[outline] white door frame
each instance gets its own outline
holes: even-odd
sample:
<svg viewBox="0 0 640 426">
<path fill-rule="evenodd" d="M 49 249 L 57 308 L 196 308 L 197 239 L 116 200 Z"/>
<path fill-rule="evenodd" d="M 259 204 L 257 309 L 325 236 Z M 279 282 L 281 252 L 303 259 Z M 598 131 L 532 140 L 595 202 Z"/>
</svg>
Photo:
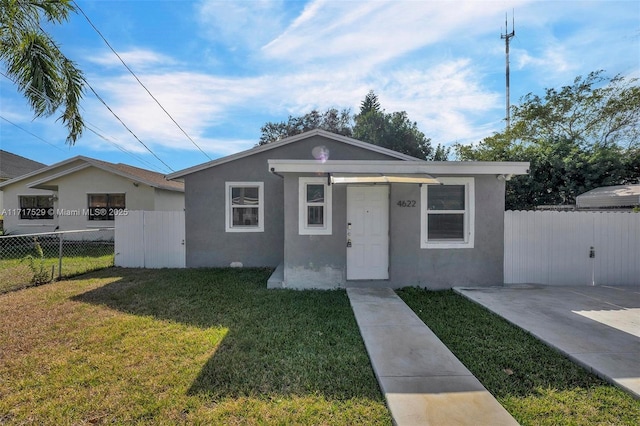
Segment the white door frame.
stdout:
<svg viewBox="0 0 640 426">
<path fill-rule="evenodd" d="M 384 280 L 389 278 L 389 193 L 390 189 L 388 185 L 348 185 L 347 190 L 347 239 L 346 272 L 347 280 Z"/>
</svg>

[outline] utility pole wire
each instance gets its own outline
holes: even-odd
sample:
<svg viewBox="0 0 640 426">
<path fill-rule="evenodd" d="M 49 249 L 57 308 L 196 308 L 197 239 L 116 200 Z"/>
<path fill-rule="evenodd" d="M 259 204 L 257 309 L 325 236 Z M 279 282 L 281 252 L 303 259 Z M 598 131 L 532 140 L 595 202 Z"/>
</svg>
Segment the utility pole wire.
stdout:
<svg viewBox="0 0 640 426">
<path fill-rule="evenodd" d="M 89 88 L 98 99 L 111 113 L 139 143 L 143 145 L 150 153 L 172 172 L 174 171 L 170 166 L 161 159 L 145 144 L 140 140 L 137 136 L 119 117 L 107 104 L 93 88 L 89 83 L 85 81 L 85 82 Z"/>
<path fill-rule="evenodd" d="M 186 132 L 163 106 L 158 100 L 141 81 L 129 66 L 124 61 L 103 35 L 92 22 L 89 18 L 76 2 L 74 0 L 73 2 L 78 10 L 85 18 L 90 25 L 120 61 L 136 80 L 145 90 L 149 95 L 173 122 L 201 153 L 205 155 L 209 160 L 213 159 L 207 154 L 201 148 Z"/>
<path fill-rule="evenodd" d="M 37 135 L 25 129 L 24 128 L 0 115 L 0 119 L 1 119 L 14 126 L 26 133 L 53 147 L 63 152 L 63 153 L 67 153 L 65 151 L 59 147 L 49 142 Z"/>
</svg>

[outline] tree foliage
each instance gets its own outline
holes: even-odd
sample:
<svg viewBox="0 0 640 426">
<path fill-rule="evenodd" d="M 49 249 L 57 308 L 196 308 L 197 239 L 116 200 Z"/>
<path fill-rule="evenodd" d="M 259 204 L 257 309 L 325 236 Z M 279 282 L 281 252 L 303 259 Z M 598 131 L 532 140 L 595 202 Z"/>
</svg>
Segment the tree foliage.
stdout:
<svg viewBox="0 0 640 426">
<path fill-rule="evenodd" d="M 268 122 L 261 127 L 261 136 L 259 141 L 259 145 L 263 145 L 269 143 L 315 129 L 320 129 L 346 136 L 352 136 L 351 117 L 350 111 L 346 109 L 339 112 L 337 109 L 332 108 L 323 113 L 314 110 L 302 116 L 297 117 L 289 116 L 287 121 L 277 122 L 279 123 Z"/>
<path fill-rule="evenodd" d="M 623 76 L 605 78 L 602 70 L 588 74 L 587 78 L 577 77 L 571 85 L 556 89 L 546 89 L 544 97 L 528 94 L 522 100 L 522 104 L 512 108 L 512 125 L 509 129 L 486 138 L 476 145 L 456 145 L 456 154 L 462 160 L 489 161 L 531 161 L 530 175 L 516 177 L 507 184 L 507 196 L 506 205 L 508 209 L 529 209 L 539 205 L 573 204 L 577 195 L 597 187 L 631 183 L 636 183 L 640 177 L 640 145 L 639 141 L 640 101 L 640 90 L 635 79 L 626 80 Z"/>
<path fill-rule="evenodd" d="M 55 42 L 42 28 L 42 22 L 58 24 L 65 22 L 75 10 L 70 0 L 0 0 L 0 59 L 4 64 L 7 76 L 14 81 L 18 89 L 26 98 L 36 117 L 50 116 L 61 110 L 59 118 L 68 129 L 67 143 L 73 145 L 82 134 L 84 125 L 79 109 L 79 104 L 83 94 L 84 78 L 82 73 L 71 60 L 66 57 Z"/>
<path fill-rule="evenodd" d="M 261 129 L 260 145 L 275 141 L 313 129 L 321 129 L 347 136 L 422 159 L 441 161 L 447 160 L 449 153 L 449 149 L 439 144 L 435 149 L 431 146 L 431 142 L 418 128 L 416 122 L 412 122 L 405 111 L 386 113 L 381 107 L 378 99 L 374 92 L 370 91 L 361 103 L 360 113 L 352 117 L 349 110 L 344 110 L 340 113 L 335 109 L 330 109 L 322 114 L 315 110 L 300 117 L 289 116 L 288 121 L 276 123 L 268 122 Z"/>
</svg>

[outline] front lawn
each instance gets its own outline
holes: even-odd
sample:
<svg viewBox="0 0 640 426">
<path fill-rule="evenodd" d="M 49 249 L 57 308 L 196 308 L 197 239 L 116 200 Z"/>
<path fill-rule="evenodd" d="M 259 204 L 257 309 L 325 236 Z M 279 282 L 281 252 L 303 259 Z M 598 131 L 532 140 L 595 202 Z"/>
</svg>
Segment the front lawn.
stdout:
<svg viewBox="0 0 640 426">
<path fill-rule="evenodd" d="M 52 278 L 57 279 L 59 272 L 59 254 L 58 243 L 54 245 L 44 245 L 42 257 L 30 245 L 26 247 L 10 248 L 4 247 L 0 248 L 0 294 L 10 291 L 16 290 L 33 285 L 31 281 L 35 273 L 41 270 L 46 274 L 48 280 Z M 112 242 L 66 242 L 63 247 L 62 266 L 62 277 L 69 277 L 112 266 L 114 262 L 114 247 Z M 33 257 L 32 263 L 34 270 L 30 266 L 29 257 Z"/>
<path fill-rule="evenodd" d="M 430 291 L 414 288 L 406 288 L 396 292 L 513 416 L 521 425 L 640 425 L 640 401 L 633 399 L 629 394 L 598 378 L 542 343 L 532 336 L 482 307 L 451 291 Z"/>
<path fill-rule="evenodd" d="M 270 270 L 139 270 L 111 268 L 69 280 L 0 295 L 0 424 L 274 424 L 391 424 L 391 420 L 374 376 L 345 291 L 309 292 L 265 289 Z"/>
</svg>

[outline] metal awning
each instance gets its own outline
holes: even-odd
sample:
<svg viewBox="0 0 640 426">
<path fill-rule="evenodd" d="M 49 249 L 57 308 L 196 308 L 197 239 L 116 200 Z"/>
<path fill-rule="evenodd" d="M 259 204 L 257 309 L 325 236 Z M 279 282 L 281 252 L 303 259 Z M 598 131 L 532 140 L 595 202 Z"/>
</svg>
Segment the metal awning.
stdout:
<svg viewBox="0 0 640 426">
<path fill-rule="evenodd" d="M 329 173 L 329 179 L 331 184 L 344 184 L 367 183 L 396 183 L 419 184 L 440 184 L 439 180 L 428 174 L 361 174 L 347 173 Z"/>
</svg>

